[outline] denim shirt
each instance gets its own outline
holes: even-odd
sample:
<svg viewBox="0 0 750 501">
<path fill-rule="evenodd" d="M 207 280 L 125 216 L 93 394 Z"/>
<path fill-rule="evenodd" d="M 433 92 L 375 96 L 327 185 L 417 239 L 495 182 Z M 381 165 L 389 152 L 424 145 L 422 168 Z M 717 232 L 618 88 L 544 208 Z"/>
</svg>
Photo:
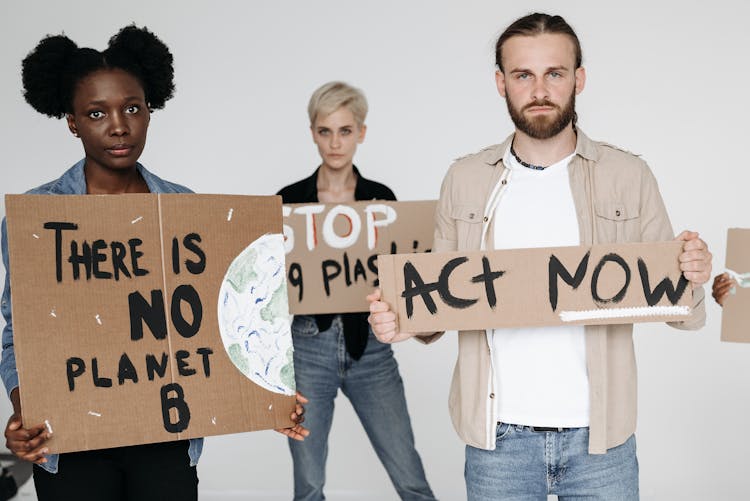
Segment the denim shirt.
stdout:
<svg viewBox="0 0 750 501">
<path fill-rule="evenodd" d="M 6 273 L 4 286 L 0 308 L 6 324 L 2 332 L 2 359 L 0 363 L 0 375 L 9 397 L 13 389 L 19 386 L 14 348 L 11 305 L 10 272 L 6 221 L 3 217 L 1 229 L 2 247 L 2 258 Z M 58 179 L 28 191 L 27 194 L 71 195 L 81 195 L 86 194 L 86 182 L 84 172 L 84 158 L 69 169 Z M 151 173 L 140 164 L 136 164 L 137 170 L 145 181 L 151 193 L 193 193 L 190 189 L 164 180 Z M 190 439 L 188 452 L 191 466 L 196 466 L 202 451 L 203 439 Z M 57 473 L 58 467 L 59 455 L 55 454 L 46 455 L 47 462 L 39 465 L 50 473 Z"/>
</svg>

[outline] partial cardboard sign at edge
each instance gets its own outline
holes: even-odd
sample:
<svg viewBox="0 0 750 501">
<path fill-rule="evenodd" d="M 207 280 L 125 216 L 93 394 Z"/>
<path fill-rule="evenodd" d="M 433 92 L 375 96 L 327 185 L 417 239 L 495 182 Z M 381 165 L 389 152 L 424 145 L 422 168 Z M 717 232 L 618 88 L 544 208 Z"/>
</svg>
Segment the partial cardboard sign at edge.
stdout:
<svg viewBox="0 0 750 501">
<path fill-rule="evenodd" d="M 721 341 L 750 343 L 750 287 L 741 287 L 750 283 L 750 279 L 742 280 L 741 274 L 750 277 L 750 229 L 730 228 L 727 235 L 726 268 L 740 275 L 738 284 L 735 288 L 734 292 L 726 297 L 722 310 Z"/>
</svg>

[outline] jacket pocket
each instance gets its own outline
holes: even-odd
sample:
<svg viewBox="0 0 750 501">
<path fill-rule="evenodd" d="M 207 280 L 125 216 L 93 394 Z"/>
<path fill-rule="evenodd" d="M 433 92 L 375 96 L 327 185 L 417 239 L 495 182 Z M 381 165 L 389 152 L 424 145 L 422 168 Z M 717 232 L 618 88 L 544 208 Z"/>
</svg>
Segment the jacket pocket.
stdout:
<svg viewBox="0 0 750 501">
<path fill-rule="evenodd" d="M 451 218 L 455 220 L 457 241 L 457 250 L 479 249 L 480 245 L 483 217 L 483 210 L 481 206 L 475 205 L 460 205 L 451 209 Z"/>
<path fill-rule="evenodd" d="M 595 207 L 598 239 L 599 243 L 615 243 L 636 242 L 640 241 L 640 222 L 639 205 L 632 203 L 628 203 L 613 201 L 599 201 Z"/>
</svg>

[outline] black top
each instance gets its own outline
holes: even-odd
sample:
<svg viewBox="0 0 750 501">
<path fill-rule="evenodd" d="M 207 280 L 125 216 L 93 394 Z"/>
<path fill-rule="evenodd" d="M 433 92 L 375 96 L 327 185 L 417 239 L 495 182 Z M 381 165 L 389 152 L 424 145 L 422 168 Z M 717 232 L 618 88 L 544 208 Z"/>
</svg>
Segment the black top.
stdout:
<svg viewBox="0 0 750 501">
<path fill-rule="evenodd" d="M 367 318 L 369 313 L 347 313 L 341 315 L 343 324 L 346 348 L 348 353 L 356 360 L 361 357 L 366 347 L 369 333 Z M 311 176 L 283 188 L 276 194 L 282 195 L 283 203 L 315 203 L 319 202 L 317 194 L 317 184 L 318 168 Z M 386 185 L 364 178 L 357 168 L 353 166 L 354 173 L 356 177 L 355 196 L 355 201 L 374 200 L 396 200 L 394 193 Z M 334 314 L 314 315 L 319 331 L 324 331 L 329 328 L 335 316 Z"/>
<path fill-rule="evenodd" d="M 283 203 L 315 203 L 319 202 L 317 194 L 317 179 L 319 168 L 309 177 L 301 180 L 285 187 L 280 190 L 277 194 L 282 196 Z M 386 185 L 364 178 L 360 173 L 356 166 L 353 166 L 353 171 L 356 176 L 355 201 L 378 200 L 388 200 L 395 201 L 396 198 L 394 194 Z"/>
</svg>

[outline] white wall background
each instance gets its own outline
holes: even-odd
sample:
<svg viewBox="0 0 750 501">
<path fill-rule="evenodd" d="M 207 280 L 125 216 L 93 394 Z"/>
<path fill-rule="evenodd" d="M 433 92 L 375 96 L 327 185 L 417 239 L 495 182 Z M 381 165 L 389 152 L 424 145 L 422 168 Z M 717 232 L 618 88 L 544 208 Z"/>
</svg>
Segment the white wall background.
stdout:
<svg viewBox="0 0 750 501">
<path fill-rule="evenodd" d="M 402 200 L 434 199 L 450 159 L 502 140 L 512 129 L 505 108 L 494 87 L 493 50 L 495 36 L 513 19 L 535 10 L 561 13 L 580 34 L 588 76 L 587 87 L 578 100 L 579 122 L 590 137 L 609 141 L 645 156 L 655 172 L 676 229 L 698 229 L 715 254 L 714 269 L 723 268 L 727 227 L 750 227 L 748 163 L 747 159 L 750 67 L 748 63 L 750 4 L 732 0 L 664 2 L 634 0 L 628 2 L 480 1 L 446 2 L 381 0 L 373 3 L 336 0 L 259 2 L 29 1 L 0 3 L 0 148 L 3 158 L 0 193 L 19 193 L 54 178 L 82 156 L 82 149 L 63 123 L 35 113 L 21 98 L 20 61 L 45 34 L 64 32 L 81 45 L 103 49 L 109 36 L 130 22 L 148 26 L 169 45 L 176 58 L 177 97 L 152 117 L 149 143 L 141 162 L 163 177 L 205 193 L 271 194 L 284 185 L 309 174 L 318 160 L 307 129 L 306 106 L 311 91 L 328 80 L 343 79 L 366 90 L 371 106 L 368 135 L 355 160 L 365 174 L 390 185 Z M 750 399 L 750 346 L 719 343 L 720 309 L 710 301 L 707 327 L 696 333 L 677 332 L 661 324 L 636 327 L 640 388 L 638 440 L 643 500 L 747 500 Z M 396 347 L 420 451 L 436 495 L 445 500 L 464 500 L 462 447 L 447 417 L 447 392 L 456 346 L 450 338 L 428 348 L 410 342 Z M 291 498 L 291 463 L 284 438 L 271 432 L 208 438 L 199 469 L 202 500 Z M 328 494 L 330 499 L 385 500 L 397 498 L 348 403 L 340 397 L 330 441 Z"/>
</svg>

